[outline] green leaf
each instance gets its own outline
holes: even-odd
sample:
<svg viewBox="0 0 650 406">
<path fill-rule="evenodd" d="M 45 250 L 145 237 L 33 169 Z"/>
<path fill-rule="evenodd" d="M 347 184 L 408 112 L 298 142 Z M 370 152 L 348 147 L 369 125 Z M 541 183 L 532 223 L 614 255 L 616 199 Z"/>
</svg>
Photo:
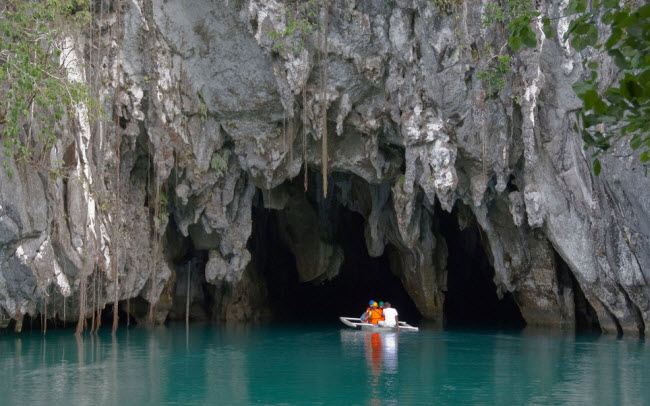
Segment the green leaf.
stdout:
<svg viewBox="0 0 650 406">
<path fill-rule="evenodd" d="M 598 98 L 593 108 L 595 113 L 598 115 L 604 115 L 607 110 L 607 104 L 602 101 L 602 99 Z"/>
<path fill-rule="evenodd" d="M 644 163 L 650 160 L 650 150 L 645 150 L 647 151 L 642 152 L 640 156 L 640 160 L 643 164 Z"/>
<path fill-rule="evenodd" d="M 584 102 L 584 109 L 586 110 L 590 110 L 595 106 L 598 101 L 600 101 L 600 98 L 595 90 L 588 90 L 581 99 L 582 98 Z"/>
<path fill-rule="evenodd" d="M 586 9 L 587 5 L 587 0 L 571 0 L 567 8 L 567 15 L 572 14 L 578 13 L 582 13 L 587 10 Z"/>
<path fill-rule="evenodd" d="M 584 39 L 583 36 L 573 36 L 570 41 L 571 46 L 577 51 L 580 52 L 585 49 L 587 45 L 586 44 Z"/>
<path fill-rule="evenodd" d="M 616 45 L 620 40 L 622 38 L 623 32 L 622 30 L 618 28 L 614 28 L 611 35 L 605 43 L 605 48 L 610 49 Z"/>
<path fill-rule="evenodd" d="M 584 82 L 577 82 L 572 85 L 572 86 L 575 93 L 582 99 L 584 99 L 584 96 L 587 91 L 592 90 L 594 89 L 594 85 L 592 83 Z"/>
<path fill-rule="evenodd" d="M 537 44 L 535 33 L 528 27 L 525 28 L 527 29 L 523 30 L 522 29 L 523 41 L 524 45 L 529 48 L 535 48 Z"/>
<path fill-rule="evenodd" d="M 620 89 L 612 87 L 606 90 L 604 95 L 606 100 L 611 103 L 614 104 L 619 103 L 622 99 L 620 93 Z"/>
<path fill-rule="evenodd" d="M 589 46 L 595 46 L 598 41 L 598 30 L 595 24 L 594 25 L 590 25 L 585 37 L 586 44 Z"/>
<path fill-rule="evenodd" d="M 508 38 L 508 44 L 511 49 L 516 52 L 517 51 L 523 46 L 523 40 L 518 36 L 513 35 L 515 34 L 511 34 Z"/>
<path fill-rule="evenodd" d="M 615 64 L 621 69 L 625 69 L 627 66 L 627 61 L 625 57 L 622 52 L 618 49 L 612 49 L 608 51 L 608 53 L 614 60 Z"/>
<path fill-rule="evenodd" d="M 597 177 L 601 172 L 601 164 L 598 158 L 594 159 L 594 172 Z"/>
<path fill-rule="evenodd" d="M 548 38 L 552 38 L 555 34 L 554 30 L 551 25 L 550 19 L 547 17 L 542 18 L 543 24 L 543 31 L 544 35 Z"/>
<path fill-rule="evenodd" d="M 640 97 L 643 95 L 643 87 L 639 86 L 637 77 L 629 74 L 626 74 L 624 78 L 620 83 L 620 91 L 622 96 L 627 99 L 631 101 Z"/>
<path fill-rule="evenodd" d="M 641 7 L 637 10 L 638 16 L 644 19 L 650 17 L 650 3 Z"/>
</svg>

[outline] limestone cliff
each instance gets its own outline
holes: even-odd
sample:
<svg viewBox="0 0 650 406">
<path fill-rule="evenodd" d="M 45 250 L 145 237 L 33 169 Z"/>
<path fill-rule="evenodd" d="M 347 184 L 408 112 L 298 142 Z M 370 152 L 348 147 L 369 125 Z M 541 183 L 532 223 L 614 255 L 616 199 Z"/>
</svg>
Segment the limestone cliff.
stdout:
<svg viewBox="0 0 650 406">
<path fill-rule="evenodd" d="M 537 26 L 538 47 L 514 54 L 511 73 L 503 89 L 491 95 L 477 76 L 489 63 L 480 51 L 504 41 L 503 33 L 480 23 L 488 1 L 462 2 L 448 14 L 426 0 L 337 0 L 329 2 L 327 31 L 320 26 L 304 38 L 289 37 L 281 48 L 269 33 L 285 30 L 294 0 L 125 0 L 96 2 L 92 31 L 78 36 L 67 57 L 79 78 L 94 86 L 105 105 L 106 116 L 89 122 L 81 105 L 77 117 L 69 117 L 47 159 L 50 173 L 63 168 L 65 176 L 48 176 L 48 171 L 12 162 L 13 179 L 0 172 L 0 321 L 21 320 L 25 314 L 77 321 L 81 302 L 87 316 L 113 302 L 116 290 L 122 306 L 139 319 L 160 322 L 176 312 L 174 297 L 182 296 L 189 280 L 195 304 L 213 296 L 204 316 L 219 320 L 250 320 L 270 317 L 262 311 L 266 293 L 250 243 L 255 204 L 279 211 L 279 238 L 292 250 L 301 282 L 312 283 L 334 278 L 345 259 L 335 237 L 338 225 L 330 221 L 333 208 L 344 207 L 363 216 L 367 252 L 376 258 L 391 246 L 391 271 L 399 277 L 423 317 L 442 321 L 447 278 L 447 243 L 438 226 L 438 213 L 461 207 L 479 225 L 499 296 L 511 292 L 528 325 L 573 327 L 576 323 L 576 294 L 579 290 L 596 314 L 602 331 L 635 335 L 650 334 L 650 184 L 636 154 L 625 144 L 617 145 L 603 160 L 602 175 L 594 176 L 589 155 L 572 128 L 579 102 L 570 85 L 585 74 L 580 56 L 558 39 L 567 28 L 567 17 L 552 20 L 560 35 L 547 39 Z M 322 112 L 328 111 L 329 176 L 327 200 L 319 176 L 308 176 L 311 201 L 301 192 L 305 160 L 311 174 L 321 171 Z M 561 17 L 567 1 L 540 1 L 536 8 L 553 17 Z M 613 65 L 604 59 L 601 76 L 613 77 Z M 327 55 L 316 44 L 325 30 L 328 38 Z M 320 76 L 327 65 L 326 86 Z"/>
</svg>

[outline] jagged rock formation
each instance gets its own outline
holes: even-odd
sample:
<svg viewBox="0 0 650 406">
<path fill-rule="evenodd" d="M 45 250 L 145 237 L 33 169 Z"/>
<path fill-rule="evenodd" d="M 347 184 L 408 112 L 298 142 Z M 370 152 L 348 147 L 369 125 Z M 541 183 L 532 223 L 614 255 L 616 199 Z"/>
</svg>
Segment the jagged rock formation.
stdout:
<svg viewBox="0 0 650 406">
<path fill-rule="evenodd" d="M 89 122 L 82 109 L 66 122 L 48 160 L 52 172 L 62 166 L 67 176 L 50 177 L 45 170 L 14 163 L 13 180 L 0 170 L 0 318 L 4 324 L 47 311 L 46 317 L 72 321 L 112 302 L 117 287 L 121 307 L 132 298 L 136 304 L 128 309 L 137 319 L 158 322 L 182 312 L 175 302 L 185 294 L 187 263 L 192 263 L 191 291 L 194 304 L 210 302 L 194 313 L 216 320 L 254 320 L 272 317 L 264 309 L 266 289 L 249 246 L 255 203 L 279 212 L 280 238 L 294 253 L 301 282 L 319 282 L 336 276 L 344 259 L 330 217 L 333 208 L 344 207 L 363 216 L 368 254 L 380 257 L 390 245 L 391 267 L 425 318 L 442 321 L 447 277 L 447 244 L 439 229 L 436 212 L 463 205 L 479 225 L 492 266 L 498 295 L 511 292 L 528 325 L 572 327 L 587 304 L 593 308 L 603 331 L 636 335 L 650 332 L 650 189 L 638 156 L 621 143 L 603 161 L 603 174 L 594 177 L 588 154 L 572 128 L 579 102 L 569 86 L 584 74 L 579 56 L 557 39 L 567 27 L 566 17 L 556 20 L 559 36 L 547 40 L 538 26 L 539 48 L 522 51 L 513 58 L 513 74 L 503 91 L 489 96 L 476 74 L 488 63 L 473 52 L 504 40 L 499 33 L 480 24 L 485 2 L 463 3 L 449 15 L 424 0 L 368 1 L 341 0 L 329 2 L 327 87 L 321 90 L 319 52 L 307 38 L 300 49 L 278 49 L 268 32 L 285 30 L 287 19 L 286 3 L 279 0 L 231 0 L 183 2 L 124 0 L 120 11 L 115 0 L 105 0 L 94 12 L 92 45 L 86 32 L 74 40 L 75 46 L 67 57 L 81 80 L 96 85 L 98 94 L 106 97 L 107 118 Z M 321 168 L 320 117 L 326 106 L 329 115 L 329 199 L 308 200 L 300 191 L 303 157 L 312 172 Z M 541 2 L 538 7 L 550 16 L 561 16 L 565 2 Z M 323 185 L 311 178 L 309 189 L 321 193 Z M 603 72 L 611 71 L 608 61 L 600 61 Z M 117 266 L 119 285 L 110 270 Z M 116 100 L 117 80 L 122 90 Z"/>
</svg>

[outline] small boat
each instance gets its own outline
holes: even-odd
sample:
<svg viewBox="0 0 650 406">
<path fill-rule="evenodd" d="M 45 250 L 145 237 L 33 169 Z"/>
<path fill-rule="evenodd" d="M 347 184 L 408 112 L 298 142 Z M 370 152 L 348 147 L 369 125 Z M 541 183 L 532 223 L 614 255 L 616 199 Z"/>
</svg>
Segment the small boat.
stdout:
<svg viewBox="0 0 650 406">
<path fill-rule="evenodd" d="M 363 322 L 360 318 L 344 317 L 340 317 L 340 320 L 347 326 L 355 328 L 359 328 L 365 331 L 388 332 L 396 331 L 396 328 L 394 327 L 381 326 L 369 323 Z M 401 321 L 399 323 L 399 331 L 419 331 L 419 328 L 412 326 L 405 322 Z"/>
</svg>

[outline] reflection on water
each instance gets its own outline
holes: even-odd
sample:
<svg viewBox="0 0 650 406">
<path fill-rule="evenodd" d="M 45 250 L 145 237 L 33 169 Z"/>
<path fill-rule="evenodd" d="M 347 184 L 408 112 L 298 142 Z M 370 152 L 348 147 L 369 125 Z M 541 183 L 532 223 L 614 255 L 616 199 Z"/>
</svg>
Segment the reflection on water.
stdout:
<svg viewBox="0 0 650 406">
<path fill-rule="evenodd" d="M 346 357 L 354 358 L 355 354 L 364 355 L 367 375 L 366 392 L 370 404 L 393 404 L 397 402 L 398 366 L 398 333 L 392 332 L 385 333 L 350 330 L 341 330 L 340 337 Z"/>
<path fill-rule="evenodd" d="M 567 404 L 639 405 L 650 403 L 650 347 L 645 341 L 543 333 L 528 331 L 515 333 L 463 331 L 422 331 L 418 333 L 377 333 L 335 328 L 271 327 L 236 326 L 230 327 L 191 326 L 189 332 L 183 327 L 121 330 L 114 339 L 109 332 L 77 339 L 68 331 L 49 331 L 46 339 L 36 335 L 0 335 L 0 397 L 2 405 L 97 405 L 212 404 L 235 405 L 262 404 L 358 404 L 363 405 L 424 404 Z"/>
</svg>

